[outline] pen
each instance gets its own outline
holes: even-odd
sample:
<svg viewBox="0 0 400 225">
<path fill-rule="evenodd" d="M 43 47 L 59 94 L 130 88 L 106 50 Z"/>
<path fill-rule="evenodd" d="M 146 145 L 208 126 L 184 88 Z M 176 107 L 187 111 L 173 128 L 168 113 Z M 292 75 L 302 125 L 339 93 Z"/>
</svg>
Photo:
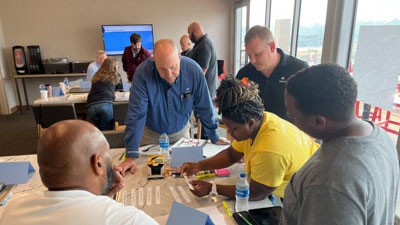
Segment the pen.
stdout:
<svg viewBox="0 0 400 225">
<path fill-rule="evenodd" d="M 248 225 L 252 225 L 252 223 L 250 223 L 239 211 L 238 214 L 241 218 L 241 220 L 242 218 L 244 222 Z"/>
<path fill-rule="evenodd" d="M 123 153 L 120 158 L 120 160 L 125 160 L 126 156 L 126 153 Z"/>
<path fill-rule="evenodd" d="M 229 217 L 232 217 L 232 215 L 230 211 L 226 202 L 224 201 L 222 201 L 222 205 L 226 212 Z"/>
<path fill-rule="evenodd" d="M 0 204 L 0 206 L 4 206 L 12 195 L 13 193 L 14 192 L 10 192 L 6 197 Z"/>
</svg>

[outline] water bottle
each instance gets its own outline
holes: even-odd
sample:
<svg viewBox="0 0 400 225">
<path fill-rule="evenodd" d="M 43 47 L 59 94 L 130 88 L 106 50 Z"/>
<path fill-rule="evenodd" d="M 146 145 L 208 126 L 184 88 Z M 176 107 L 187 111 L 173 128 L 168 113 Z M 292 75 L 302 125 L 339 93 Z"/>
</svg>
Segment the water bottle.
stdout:
<svg viewBox="0 0 400 225">
<path fill-rule="evenodd" d="M 42 91 L 47 90 L 44 84 L 42 82 L 39 86 L 39 91 Z"/>
<path fill-rule="evenodd" d="M 247 211 L 248 211 L 249 205 L 249 193 L 250 189 L 249 188 L 249 184 L 244 173 L 242 173 L 241 172 L 240 177 L 236 184 L 236 197 L 235 208 L 236 212 Z"/>
<path fill-rule="evenodd" d="M 164 133 L 160 136 L 159 141 L 159 143 L 161 152 L 164 156 L 165 173 L 168 174 L 169 172 L 171 158 L 169 150 L 169 139 L 166 133 Z"/>
<path fill-rule="evenodd" d="M 66 93 L 69 89 L 69 80 L 66 76 L 64 79 L 64 82 Z"/>
</svg>

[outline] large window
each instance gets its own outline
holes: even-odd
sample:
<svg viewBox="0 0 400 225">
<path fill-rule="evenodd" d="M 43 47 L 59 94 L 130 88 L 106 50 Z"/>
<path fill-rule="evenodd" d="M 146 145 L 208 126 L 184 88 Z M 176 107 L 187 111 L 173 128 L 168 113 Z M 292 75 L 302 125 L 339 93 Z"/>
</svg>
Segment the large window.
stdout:
<svg viewBox="0 0 400 225">
<path fill-rule="evenodd" d="M 359 32 L 361 26 L 366 25 L 400 25 L 400 15 L 399 10 L 394 9 L 400 9 L 400 1 L 396 0 L 382 0 L 378 1 L 372 0 L 359 0 L 358 3 L 356 21 L 352 45 L 351 54 L 351 59 L 350 63 L 354 65 L 357 47 Z"/>
<path fill-rule="evenodd" d="M 274 36 L 277 46 L 287 53 L 290 53 L 291 39 L 291 35 L 293 19 L 294 7 L 294 0 L 272 0 L 271 3 L 270 29 Z"/>
<path fill-rule="evenodd" d="M 234 53 L 235 57 L 234 66 L 234 74 L 237 74 L 238 70 L 242 68 L 246 63 L 247 58 L 246 56 L 244 42 L 244 37 L 246 33 L 247 29 L 247 6 L 243 5 L 239 3 L 235 3 L 235 46 Z"/>
<path fill-rule="evenodd" d="M 265 25 L 266 9 L 266 0 L 254 0 L 250 1 L 250 11 L 249 24 L 249 28 L 250 28 L 256 25 Z"/>
<path fill-rule="evenodd" d="M 297 47 L 297 57 L 309 63 L 309 65 L 313 65 L 321 63 L 321 59 L 323 42 L 324 38 L 325 24 L 327 8 L 327 0 L 302 0 L 301 5 L 300 20 L 299 33 Z"/>
</svg>

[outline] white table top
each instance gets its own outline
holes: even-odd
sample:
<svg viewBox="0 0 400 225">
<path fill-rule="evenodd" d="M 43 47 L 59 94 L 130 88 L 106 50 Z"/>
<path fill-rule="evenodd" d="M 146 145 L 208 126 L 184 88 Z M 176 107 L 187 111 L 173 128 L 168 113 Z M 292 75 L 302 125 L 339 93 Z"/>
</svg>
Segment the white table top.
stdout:
<svg viewBox="0 0 400 225">
<path fill-rule="evenodd" d="M 184 178 L 165 177 L 165 179 L 151 180 L 147 179 L 147 168 L 145 164 L 146 156 L 142 156 L 137 160 L 138 164 L 138 169 L 136 173 L 126 175 L 124 179 L 125 183 L 125 188 L 121 192 L 126 196 L 125 201 L 125 205 L 131 205 L 131 191 L 135 191 L 137 200 L 135 206 L 155 218 L 168 215 L 172 206 L 174 199 L 173 195 L 171 194 L 170 187 L 174 187 L 181 199 L 182 203 L 194 208 L 198 208 L 210 206 L 216 206 L 224 219 L 227 225 L 235 223 L 232 217 L 228 217 L 222 205 L 223 197 L 218 197 L 218 202 L 212 202 L 210 198 L 198 198 L 191 193 L 184 179 Z M 25 184 L 17 185 L 14 191 L 14 195 L 8 201 L 12 201 L 18 196 L 46 190 L 41 181 L 38 171 L 37 159 L 36 155 L 25 155 L 19 156 L 0 157 L 0 161 L 30 161 L 36 170 L 36 171 L 32 178 Z M 139 206 L 138 195 L 139 189 L 143 189 L 145 196 L 147 196 L 147 192 L 150 187 L 152 190 L 152 205 L 147 205 L 145 197 L 143 206 Z M 112 149 L 111 154 L 114 164 L 119 164 L 119 159 L 124 150 L 125 149 Z M 234 184 L 236 179 L 235 175 L 227 178 L 214 178 L 215 182 L 221 184 Z M 155 204 L 155 187 L 159 185 L 161 192 L 161 204 Z M 190 203 L 186 202 L 177 187 L 181 186 L 191 201 Z M 233 201 L 227 201 L 228 205 L 232 213 L 233 211 Z M 0 207 L 0 217 L 1 215 L 4 207 Z M 233 170 L 238 170 L 238 166 L 234 165 Z"/>
<path fill-rule="evenodd" d="M 87 99 L 88 93 L 78 93 L 76 94 L 69 94 L 64 96 L 60 96 L 50 97 L 46 100 L 38 99 L 33 102 L 33 105 L 46 105 L 53 104 L 74 103 L 86 103 Z M 118 102 L 128 102 L 130 94 L 130 92 L 115 92 L 116 97 L 115 101 Z"/>
</svg>

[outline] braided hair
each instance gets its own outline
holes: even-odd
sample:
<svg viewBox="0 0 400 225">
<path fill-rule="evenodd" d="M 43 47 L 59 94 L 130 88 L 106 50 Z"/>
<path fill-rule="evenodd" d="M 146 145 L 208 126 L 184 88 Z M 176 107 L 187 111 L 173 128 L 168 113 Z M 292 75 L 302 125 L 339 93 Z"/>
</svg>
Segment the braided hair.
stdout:
<svg viewBox="0 0 400 225">
<path fill-rule="evenodd" d="M 234 121 L 241 124 L 249 122 L 250 119 L 262 120 L 264 110 L 263 103 L 261 99 L 258 94 L 259 93 L 258 86 L 254 82 L 250 81 L 246 78 L 239 80 L 235 78 L 230 74 L 227 78 L 222 80 L 220 85 L 217 91 L 217 95 L 216 102 L 219 109 L 218 113 L 230 120 Z"/>
</svg>

